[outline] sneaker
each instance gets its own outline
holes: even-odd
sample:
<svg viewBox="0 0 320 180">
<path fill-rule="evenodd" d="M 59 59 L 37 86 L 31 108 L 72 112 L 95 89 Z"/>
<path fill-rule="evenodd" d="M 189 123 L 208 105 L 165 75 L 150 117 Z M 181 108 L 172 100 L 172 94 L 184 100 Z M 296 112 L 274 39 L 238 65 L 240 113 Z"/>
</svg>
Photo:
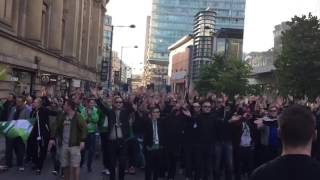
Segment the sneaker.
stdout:
<svg viewBox="0 0 320 180">
<path fill-rule="evenodd" d="M 106 170 L 102 170 L 101 173 L 105 175 L 110 175 L 110 173 L 109 169 L 104 169 Z"/>
<path fill-rule="evenodd" d="M 0 172 L 8 171 L 9 169 L 9 167 L 7 166 L 0 166 Z"/>
<path fill-rule="evenodd" d="M 55 176 L 59 175 L 57 174 L 59 173 L 55 170 L 51 171 L 51 173 Z"/>
<path fill-rule="evenodd" d="M 39 169 L 38 169 L 35 171 L 36 175 L 40 175 L 41 174 L 41 170 Z"/>
<path fill-rule="evenodd" d="M 20 167 L 19 166 L 18 171 L 23 172 L 24 172 L 25 168 L 24 167 Z"/>
<path fill-rule="evenodd" d="M 136 171 L 134 167 L 130 167 L 129 170 L 129 174 L 133 175 L 137 172 Z"/>
</svg>

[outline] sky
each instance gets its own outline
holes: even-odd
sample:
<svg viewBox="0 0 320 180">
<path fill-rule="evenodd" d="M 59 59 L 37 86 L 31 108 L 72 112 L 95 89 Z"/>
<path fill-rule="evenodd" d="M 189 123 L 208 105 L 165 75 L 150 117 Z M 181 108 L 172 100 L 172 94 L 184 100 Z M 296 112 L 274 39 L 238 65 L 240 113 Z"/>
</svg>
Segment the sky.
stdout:
<svg viewBox="0 0 320 180">
<path fill-rule="evenodd" d="M 309 14 L 307 13 L 311 12 L 316 15 L 320 15 L 320 0 L 246 0 L 246 6 L 244 36 L 244 46 L 243 51 L 247 53 L 254 51 L 265 51 L 273 47 L 273 34 L 274 26 L 281 23 L 281 22 L 290 20 L 295 15 Z M 110 0 L 107 6 L 107 14 L 112 16 L 114 26 L 121 25 L 129 25 L 133 24 L 137 27 L 133 29 L 127 28 L 115 28 L 114 30 L 113 49 L 121 54 L 121 47 L 128 47 L 123 49 L 123 61 L 128 65 L 133 68 L 133 73 L 135 74 L 144 72 L 143 71 L 144 49 L 145 45 L 146 21 L 148 15 L 151 15 L 151 8 L 152 0 Z M 137 45 L 138 49 L 129 48 Z"/>
</svg>

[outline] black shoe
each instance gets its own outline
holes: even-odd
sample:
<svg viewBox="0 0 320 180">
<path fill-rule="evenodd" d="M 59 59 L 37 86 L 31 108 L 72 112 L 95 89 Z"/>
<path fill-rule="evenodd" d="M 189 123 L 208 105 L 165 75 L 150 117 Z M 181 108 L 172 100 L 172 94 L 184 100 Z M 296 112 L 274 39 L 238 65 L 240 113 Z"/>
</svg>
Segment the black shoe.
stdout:
<svg viewBox="0 0 320 180">
<path fill-rule="evenodd" d="M 55 176 L 59 175 L 58 174 L 58 171 L 54 170 L 50 172 Z"/>
<path fill-rule="evenodd" d="M 88 167 L 88 171 L 89 173 L 92 172 L 92 168 L 90 167 Z"/>
<path fill-rule="evenodd" d="M 41 170 L 39 169 L 38 169 L 35 171 L 36 175 L 40 175 L 41 174 Z"/>
</svg>

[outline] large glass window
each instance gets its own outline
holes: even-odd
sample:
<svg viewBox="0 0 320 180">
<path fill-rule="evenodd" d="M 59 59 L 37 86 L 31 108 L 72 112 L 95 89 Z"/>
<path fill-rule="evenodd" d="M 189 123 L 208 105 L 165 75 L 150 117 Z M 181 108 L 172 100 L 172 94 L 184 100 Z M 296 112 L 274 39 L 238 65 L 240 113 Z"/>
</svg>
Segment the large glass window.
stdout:
<svg viewBox="0 0 320 180">
<path fill-rule="evenodd" d="M 166 61 L 168 60 L 168 47 L 184 36 L 188 34 L 192 34 L 193 30 L 193 23 L 194 15 L 200 11 L 208 8 L 209 7 L 213 8 L 217 13 L 215 29 L 226 28 L 243 28 L 244 24 L 244 18 L 245 4 L 246 0 L 176 0 L 153 0 L 151 26 L 148 57 L 151 59 L 161 58 L 159 59 Z M 205 54 L 209 54 L 211 53 L 208 49 L 202 52 Z"/>
</svg>

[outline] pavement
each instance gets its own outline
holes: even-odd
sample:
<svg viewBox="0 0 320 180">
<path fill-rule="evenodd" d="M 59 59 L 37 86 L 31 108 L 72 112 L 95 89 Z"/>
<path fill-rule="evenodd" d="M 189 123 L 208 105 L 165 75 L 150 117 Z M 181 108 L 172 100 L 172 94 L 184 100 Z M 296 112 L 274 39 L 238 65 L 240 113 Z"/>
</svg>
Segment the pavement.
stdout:
<svg viewBox="0 0 320 180">
<path fill-rule="evenodd" d="M 0 180 L 61 180 L 61 178 L 53 175 L 52 176 L 51 172 L 53 169 L 53 165 L 49 155 L 49 153 L 42 171 L 41 175 L 37 175 L 31 170 L 31 166 L 25 166 L 25 171 L 23 172 L 19 172 L 16 167 L 14 167 L 8 171 L 4 172 L 0 172 Z M 95 157 L 97 158 L 93 161 L 93 163 L 92 167 L 93 171 L 89 173 L 86 167 L 81 168 L 81 172 L 80 179 L 83 180 L 109 180 L 109 176 L 103 175 L 101 174 L 101 170 L 103 169 L 102 165 L 102 161 L 99 157 Z M 144 171 L 138 169 L 136 174 L 135 175 L 131 175 L 127 174 L 125 177 L 126 180 L 143 180 L 144 178 Z M 0 150 L 4 149 L 4 140 L 0 138 Z M 184 180 L 184 179 L 181 174 L 180 176 L 175 179 L 178 180 Z M 3 158 L 4 153 L 3 152 L 3 155 L 0 154 L 0 158 L 2 155 Z"/>
</svg>

